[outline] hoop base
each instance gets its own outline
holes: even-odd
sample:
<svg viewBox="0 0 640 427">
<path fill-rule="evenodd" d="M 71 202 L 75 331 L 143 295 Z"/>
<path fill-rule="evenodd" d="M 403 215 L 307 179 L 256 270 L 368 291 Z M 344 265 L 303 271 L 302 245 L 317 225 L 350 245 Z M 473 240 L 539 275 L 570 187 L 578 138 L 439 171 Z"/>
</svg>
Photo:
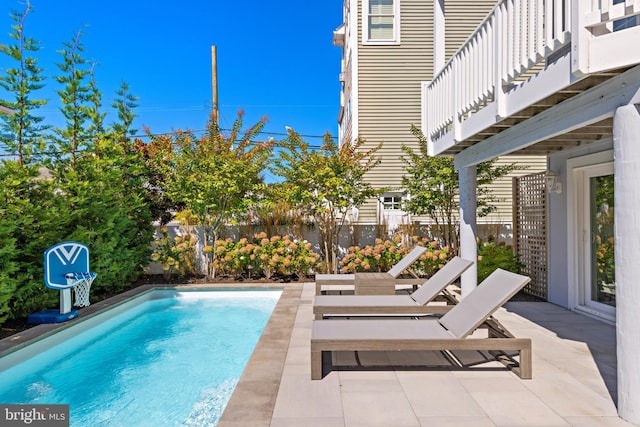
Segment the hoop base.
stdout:
<svg viewBox="0 0 640 427">
<path fill-rule="evenodd" d="M 57 309 L 51 309 L 33 313 L 28 315 L 27 322 L 30 324 L 47 324 L 60 323 L 76 318 L 78 315 L 78 311 L 74 309 L 67 313 L 62 313 Z"/>
</svg>

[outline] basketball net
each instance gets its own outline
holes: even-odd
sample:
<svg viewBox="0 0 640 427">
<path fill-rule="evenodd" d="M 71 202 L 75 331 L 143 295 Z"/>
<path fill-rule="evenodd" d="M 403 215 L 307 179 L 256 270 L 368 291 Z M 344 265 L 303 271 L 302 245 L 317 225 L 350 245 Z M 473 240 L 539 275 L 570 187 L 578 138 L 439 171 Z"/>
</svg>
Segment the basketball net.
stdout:
<svg viewBox="0 0 640 427">
<path fill-rule="evenodd" d="M 74 273 L 67 273 L 65 276 L 68 285 L 72 287 L 74 292 L 74 306 L 79 307 L 86 307 L 90 305 L 89 294 L 91 285 L 97 274 L 90 272 Z"/>
</svg>

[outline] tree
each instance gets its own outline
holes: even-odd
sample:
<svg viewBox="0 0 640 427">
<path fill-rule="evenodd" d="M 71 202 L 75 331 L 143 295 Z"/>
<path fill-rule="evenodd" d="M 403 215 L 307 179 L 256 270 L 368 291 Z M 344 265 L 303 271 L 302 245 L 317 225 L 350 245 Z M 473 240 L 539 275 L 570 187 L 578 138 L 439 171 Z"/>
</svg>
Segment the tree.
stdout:
<svg viewBox="0 0 640 427">
<path fill-rule="evenodd" d="M 405 164 L 405 174 L 402 179 L 402 184 L 410 196 L 405 205 L 405 210 L 415 215 L 423 215 L 429 217 L 435 225 L 435 236 L 441 240 L 441 244 L 457 249 L 459 245 L 459 187 L 458 174 L 454 166 L 454 161 L 452 157 L 442 156 L 429 156 L 427 146 L 427 140 L 418 128 L 412 125 L 411 132 L 418 138 L 419 146 L 417 152 L 405 145 L 401 147 L 406 156 L 401 157 Z M 513 171 L 522 168 L 515 164 L 495 166 L 495 159 L 477 165 L 477 216 L 482 217 L 496 210 L 495 201 L 490 187 L 491 183 Z"/>
<path fill-rule="evenodd" d="M 134 95 L 129 91 L 129 87 L 126 82 L 122 82 L 119 89 L 116 92 L 117 97 L 111 105 L 117 112 L 118 121 L 113 123 L 110 129 L 122 143 L 129 141 L 129 137 L 134 135 L 137 131 L 136 129 L 132 129 L 131 127 L 136 116 L 134 110 L 137 106 L 138 97 Z"/>
<path fill-rule="evenodd" d="M 75 167 L 59 168 L 55 178 L 58 186 L 64 195 L 67 211 L 63 217 L 67 222 L 67 239 L 83 242 L 91 248 L 91 267 L 98 275 L 99 279 L 93 285 L 96 291 L 102 288 L 117 292 L 142 275 L 149 258 L 151 245 L 153 240 L 152 211 L 148 201 L 147 176 L 143 156 L 138 152 L 123 146 L 120 142 L 111 137 L 107 136 L 95 139 L 93 152 L 84 152 L 78 155 Z"/>
<path fill-rule="evenodd" d="M 90 77 L 88 99 L 90 105 L 88 109 L 88 113 L 90 122 L 89 133 L 92 135 L 100 135 L 105 132 L 104 125 L 104 119 L 107 113 L 101 112 L 102 102 L 102 95 L 97 86 L 95 79 L 95 69 L 96 63 L 92 62 L 89 72 Z"/>
<path fill-rule="evenodd" d="M 362 206 L 368 199 L 380 194 L 385 189 L 376 189 L 369 183 L 365 181 L 365 175 L 380 163 L 380 159 L 374 156 L 383 144 L 366 151 L 362 150 L 364 139 L 358 139 L 352 144 L 343 144 L 340 148 L 328 133 L 325 136 L 320 150 L 311 150 L 308 144 L 294 130 L 288 130 L 288 137 L 283 143 L 283 148 L 271 171 L 284 178 L 285 183 L 289 185 L 291 206 L 309 214 L 317 223 L 323 245 L 322 252 L 324 256 L 327 271 L 337 272 L 338 237 L 347 217 L 348 210 Z"/>
<path fill-rule="evenodd" d="M 42 280 L 43 276 L 42 254 L 46 248 L 64 239 L 66 223 L 65 218 L 65 199 L 55 193 L 56 189 L 52 181 L 39 178 L 38 166 L 30 164 L 21 165 L 17 160 L 5 160 L 0 163 L 0 228 L 0 238 L 3 248 L 0 252 L 1 279 L 0 290 L 0 323 L 5 314 L 10 318 L 19 318 L 32 312 L 53 306 L 58 299 L 58 293 L 45 287 Z"/>
<path fill-rule="evenodd" d="M 62 71 L 63 75 L 56 77 L 56 81 L 62 85 L 63 89 L 57 91 L 62 104 L 60 109 L 66 121 L 66 128 L 56 128 L 58 146 L 56 151 L 59 157 L 71 155 L 71 167 L 75 168 L 76 157 L 78 150 L 89 145 L 92 135 L 87 124 L 91 119 L 91 112 L 88 103 L 92 95 L 92 87 L 86 84 L 85 80 L 91 70 L 86 68 L 87 60 L 80 56 L 84 50 L 81 39 L 83 34 L 81 28 L 74 35 L 70 41 L 63 43 L 64 49 L 57 51 L 63 56 L 63 62 L 58 64 L 58 68 Z"/>
<path fill-rule="evenodd" d="M 263 183 L 262 173 L 267 167 L 272 151 L 272 145 L 268 143 L 258 143 L 254 141 L 264 125 L 266 118 L 251 127 L 240 136 L 243 123 L 241 111 L 229 135 L 223 135 L 217 123 L 210 119 L 205 133 L 199 140 L 192 132 L 178 132 L 174 137 L 168 136 L 151 138 L 158 148 L 155 158 L 165 178 L 163 187 L 169 197 L 176 202 L 181 203 L 196 217 L 205 230 L 206 245 L 210 246 L 217 240 L 221 229 L 225 224 L 237 222 L 238 218 L 249 210 Z"/>
<path fill-rule="evenodd" d="M 9 36 L 17 42 L 9 46 L 0 45 L 0 51 L 16 63 L 15 68 L 8 68 L 5 75 L 0 77 L 0 87 L 13 94 L 14 102 L 6 102 L 6 106 L 14 110 L 14 115 L 0 114 L 0 119 L 3 123 L 0 140 L 9 150 L 17 155 L 19 165 L 30 164 L 33 156 L 44 149 L 44 141 L 43 134 L 48 127 L 41 124 L 44 118 L 33 114 L 35 110 L 47 104 L 47 100 L 35 99 L 33 93 L 44 86 L 43 82 L 42 69 L 37 66 L 37 58 L 28 55 L 40 49 L 39 42 L 25 35 L 25 22 L 32 8 L 28 0 L 25 9 L 22 13 L 11 11 L 11 18 L 15 23 Z"/>
</svg>

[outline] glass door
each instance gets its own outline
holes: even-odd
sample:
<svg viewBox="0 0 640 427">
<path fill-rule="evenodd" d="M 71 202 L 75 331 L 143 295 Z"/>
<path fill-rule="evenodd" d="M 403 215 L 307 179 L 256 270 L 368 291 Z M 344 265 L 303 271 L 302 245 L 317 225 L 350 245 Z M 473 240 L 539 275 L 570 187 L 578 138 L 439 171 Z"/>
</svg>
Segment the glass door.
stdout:
<svg viewBox="0 0 640 427">
<path fill-rule="evenodd" d="M 614 177 L 612 164 L 605 164 L 586 168 L 584 172 L 584 217 L 585 245 L 584 250 L 585 260 L 583 304 L 587 307 L 608 317 L 615 316 L 616 297 L 615 284 L 614 227 Z"/>
</svg>

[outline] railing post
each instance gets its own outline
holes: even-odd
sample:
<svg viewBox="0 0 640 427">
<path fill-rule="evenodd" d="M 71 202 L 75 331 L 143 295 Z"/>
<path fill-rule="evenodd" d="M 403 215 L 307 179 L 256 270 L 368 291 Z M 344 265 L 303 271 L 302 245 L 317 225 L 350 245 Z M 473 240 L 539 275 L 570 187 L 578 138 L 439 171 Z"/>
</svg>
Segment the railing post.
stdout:
<svg viewBox="0 0 640 427">
<path fill-rule="evenodd" d="M 585 25 L 586 14 L 590 12 L 590 7 L 591 0 L 566 0 L 571 2 L 571 44 L 572 48 L 571 67 L 572 72 L 577 78 L 589 73 L 589 45 L 591 36 L 590 32 Z"/>
<path fill-rule="evenodd" d="M 498 119 L 506 117 L 505 96 L 502 81 L 506 51 L 504 48 L 504 40 L 506 36 L 504 29 L 504 3 L 500 3 L 495 9 L 494 20 L 494 51 L 495 58 L 494 71 L 494 101 L 496 108 L 496 115 Z"/>
<path fill-rule="evenodd" d="M 461 118 L 459 113 L 460 107 L 460 100 L 462 93 L 460 70 L 460 60 L 457 56 L 453 59 L 451 73 L 452 75 L 451 80 L 453 88 L 452 93 L 453 99 L 452 106 L 453 118 L 452 116 L 453 133 L 455 142 L 459 142 L 461 139 Z"/>
</svg>

